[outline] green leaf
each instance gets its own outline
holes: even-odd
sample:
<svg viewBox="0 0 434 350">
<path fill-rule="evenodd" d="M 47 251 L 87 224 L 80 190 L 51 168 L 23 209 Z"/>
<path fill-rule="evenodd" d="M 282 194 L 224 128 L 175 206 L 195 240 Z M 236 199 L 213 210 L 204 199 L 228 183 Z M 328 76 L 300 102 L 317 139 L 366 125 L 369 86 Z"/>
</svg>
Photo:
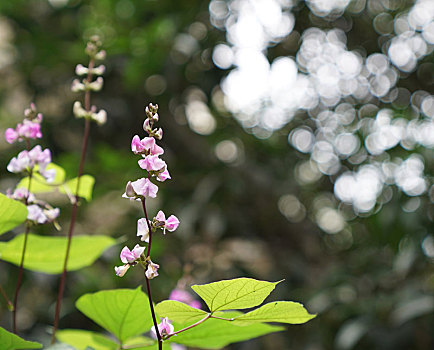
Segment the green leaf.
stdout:
<svg viewBox="0 0 434 350">
<path fill-rule="evenodd" d="M 256 306 L 262 303 L 263 301 L 271 292 L 279 282 L 271 282 L 263 281 L 247 278 L 237 278 L 239 279 L 225 280 L 203 285 L 194 285 L 191 287 L 207 304 L 211 312 L 234 309 L 243 309 Z"/>
<path fill-rule="evenodd" d="M 89 347 L 90 347 L 96 350 L 115 350 L 119 349 L 119 344 L 110 339 L 103 335 L 98 333 L 84 330 L 72 329 L 68 329 L 66 330 L 61 330 L 56 333 L 56 338 L 60 341 L 67 344 L 72 345 L 75 349 L 80 350 L 84 350 Z"/>
<path fill-rule="evenodd" d="M 95 182 L 95 178 L 90 175 L 82 175 L 80 181 L 80 185 L 79 189 L 78 196 L 90 201 L 92 198 L 93 187 Z M 68 181 L 62 186 L 59 187 L 59 191 L 66 194 L 70 194 L 75 195 L 76 190 L 77 188 L 77 184 L 78 178 L 75 178 Z"/>
<path fill-rule="evenodd" d="M 148 297 L 141 290 L 139 286 L 136 290 L 126 289 L 121 289 L 101 291 L 91 294 L 86 294 L 79 298 L 76 304 L 77 308 L 88 317 L 101 326 L 116 336 L 122 342 L 133 336 L 149 331 L 153 324 L 150 310 Z"/>
<path fill-rule="evenodd" d="M 158 350 L 158 344 L 155 340 L 148 337 L 141 336 L 130 338 L 125 342 L 122 344 L 125 348 L 137 350 Z M 170 350 L 171 348 L 169 343 L 165 342 L 164 344 L 163 342 L 163 349 L 166 350 Z"/>
<path fill-rule="evenodd" d="M 172 321 L 182 323 L 194 323 L 205 317 L 208 314 L 205 311 L 198 309 L 192 307 L 188 305 L 178 301 L 170 300 L 165 300 L 156 305 L 156 310 L 157 314 L 161 317 L 168 317 Z"/>
<path fill-rule="evenodd" d="M 63 184 L 65 180 L 65 170 L 61 167 L 53 163 L 49 163 L 46 168 L 47 170 L 54 169 L 56 172 L 55 179 L 50 183 L 47 182 L 46 179 L 35 171 L 33 172 L 30 190 L 30 192 L 35 193 L 51 192 L 57 189 L 57 187 Z M 23 188 L 28 189 L 29 185 L 29 177 L 25 177 L 18 183 L 17 188 Z M 37 167 L 34 168 L 37 170 Z"/>
<path fill-rule="evenodd" d="M 277 322 L 293 324 L 302 324 L 317 316 L 309 313 L 302 304 L 289 301 L 279 301 L 277 302 L 272 302 L 264 305 L 259 308 L 245 314 L 236 318 L 234 322 L 239 323 L 272 322 Z"/>
<path fill-rule="evenodd" d="M 42 272 L 50 274 L 57 274 L 62 272 L 63 268 L 63 262 L 65 257 L 67 244 L 67 237 L 59 237 L 41 236 L 30 234 L 28 236 L 27 249 L 24 264 L 24 268 L 34 271 Z M 90 265 L 101 255 L 104 250 L 117 243 L 113 238 L 106 236 L 96 236 L 81 235 L 72 238 L 71 248 L 67 268 L 70 271 L 77 270 Z M 24 233 L 7 242 L 0 242 L 0 259 L 14 264 L 19 266 L 21 258 L 22 249 L 24 241 Z"/>
<path fill-rule="evenodd" d="M 0 350 L 8 350 L 31 349 L 38 349 L 42 348 L 42 344 L 35 342 L 25 340 L 12 333 L 11 333 L 0 327 Z"/>
<path fill-rule="evenodd" d="M 12 199 L 0 193 L 0 234 L 8 231 L 12 229 L 26 221 L 27 215 L 27 210 L 26 206 L 22 203 L 18 201 Z"/>
<path fill-rule="evenodd" d="M 261 323 L 252 324 L 241 327 L 234 324 L 233 322 L 211 318 L 196 327 L 192 328 L 187 331 L 180 333 L 176 336 L 169 339 L 169 342 L 171 342 L 193 347 L 197 347 L 203 349 L 219 349 L 229 344 L 247 340 L 271 333 L 283 330 L 285 328 Z M 242 313 L 233 311 L 231 312 L 219 312 L 214 315 L 217 316 L 227 318 L 231 318 L 239 316 Z M 175 323 L 175 331 L 188 326 L 187 324 L 179 325 Z"/>
</svg>

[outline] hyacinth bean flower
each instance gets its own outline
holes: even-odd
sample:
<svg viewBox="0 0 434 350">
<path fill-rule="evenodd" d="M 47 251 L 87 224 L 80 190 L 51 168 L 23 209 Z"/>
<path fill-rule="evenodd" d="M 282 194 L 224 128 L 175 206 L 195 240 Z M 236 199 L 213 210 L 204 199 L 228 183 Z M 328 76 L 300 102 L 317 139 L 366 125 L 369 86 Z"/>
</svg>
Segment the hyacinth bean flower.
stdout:
<svg viewBox="0 0 434 350">
<path fill-rule="evenodd" d="M 39 167 L 38 172 L 44 177 L 46 178 L 47 182 L 52 182 L 55 177 L 55 169 L 46 170 L 46 166 L 51 162 L 51 153 L 49 149 L 42 150 L 41 146 L 37 145 L 32 150 L 28 151 L 25 150 L 19 153 L 17 157 L 12 158 L 7 167 L 7 170 L 13 173 L 19 173 L 27 171 L 34 168 L 37 164 Z"/>
<path fill-rule="evenodd" d="M 139 160 L 138 163 L 141 168 L 146 170 L 149 171 L 159 171 L 164 170 L 162 169 L 166 167 L 166 163 L 156 155 L 148 155 L 143 159 Z"/>
<path fill-rule="evenodd" d="M 163 233 L 164 234 L 166 234 L 166 229 L 171 232 L 175 231 L 178 227 L 180 223 L 179 219 L 176 216 L 172 215 L 167 218 L 167 221 L 164 212 L 160 210 L 157 214 L 155 218 L 155 220 L 161 223 L 162 223 Z"/>
<path fill-rule="evenodd" d="M 177 288 L 173 290 L 172 291 L 169 297 L 169 300 L 175 300 L 189 305 L 194 308 L 200 309 L 201 305 L 201 303 L 197 300 L 195 300 L 193 296 L 187 291 L 182 289 L 177 289 Z"/>
<path fill-rule="evenodd" d="M 166 317 L 164 318 L 163 318 L 161 323 L 158 324 L 158 329 L 159 333 L 163 339 L 174 332 L 174 326 L 172 325 L 167 317 Z M 153 326 L 150 331 L 152 337 L 155 339 L 157 338 L 156 329 L 155 331 L 155 326 Z"/>
<path fill-rule="evenodd" d="M 28 212 L 27 219 L 34 222 L 35 223 L 39 224 L 43 224 L 47 222 L 51 222 L 55 220 L 59 215 L 60 211 L 58 208 L 46 209 L 45 209 L 40 206 L 36 204 L 31 204 L 33 205 L 28 205 L 27 208 Z"/>
<path fill-rule="evenodd" d="M 131 145 L 131 149 L 134 154 L 156 155 L 160 155 L 164 153 L 164 152 L 163 148 L 162 148 L 155 143 L 155 139 L 152 137 L 146 137 L 141 140 L 140 139 L 138 135 L 135 135 L 132 140 Z"/>
<path fill-rule="evenodd" d="M 128 247 L 126 246 L 121 250 L 120 257 L 121 261 L 125 264 L 130 263 L 134 263 L 142 255 L 146 248 L 142 247 L 137 244 L 134 248 L 130 251 Z"/>
<path fill-rule="evenodd" d="M 142 218 L 137 221 L 137 236 L 141 236 L 141 241 L 143 241 L 149 243 L 149 229 L 147 221 L 146 223 L 146 218 Z"/>
<path fill-rule="evenodd" d="M 163 172 L 159 173 L 156 178 L 157 178 L 158 181 L 163 182 L 168 179 L 171 179 L 171 177 L 167 169 L 167 167 Z"/>
<path fill-rule="evenodd" d="M 147 269 L 145 273 L 145 274 L 148 279 L 152 279 L 158 276 L 158 268 L 160 267 L 159 265 L 154 263 L 151 260 L 148 264 Z"/>
<path fill-rule="evenodd" d="M 155 198 L 157 194 L 158 190 L 158 186 L 154 184 L 147 178 L 141 178 L 133 182 L 129 181 L 126 186 L 126 190 L 122 197 L 132 200 L 143 198 Z"/>
<path fill-rule="evenodd" d="M 130 267 L 129 263 L 124 265 L 120 266 L 116 266 L 115 269 L 114 267 L 116 275 L 120 277 L 123 277 Z"/>
</svg>

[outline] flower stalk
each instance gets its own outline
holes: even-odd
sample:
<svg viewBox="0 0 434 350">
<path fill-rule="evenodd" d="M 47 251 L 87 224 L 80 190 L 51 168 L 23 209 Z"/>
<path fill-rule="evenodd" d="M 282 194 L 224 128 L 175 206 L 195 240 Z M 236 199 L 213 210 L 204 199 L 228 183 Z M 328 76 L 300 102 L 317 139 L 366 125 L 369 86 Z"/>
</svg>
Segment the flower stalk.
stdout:
<svg viewBox="0 0 434 350">
<path fill-rule="evenodd" d="M 59 283 L 59 287 L 54 318 L 51 344 L 55 343 L 55 338 L 58 327 L 63 296 L 66 282 L 67 268 L 75 225 L 79 203 L 80 183 L 83 172 L 90 131 L 90 122 L 94 121 L 101 125 L 105 123 L 106 119 L 106 113 L 103 109 L 96 113 L 96 107 L 91 105 L 91 91 L 98 91 L 102 88 L 103 78 L 99 76 L 95 81 L 92 81 L 93 75 L 99 75 L 103 74 L 105 70 L 104 66 L 95 67 L 95 61 L 105 59 L 105 51 L 100 50 L 101 42 L 97 36 L 93 36 L 88 43 L 85 51 L 89 58 L 89 63 L 87 68 L 79 64 L 76 68 L 77 75 L 85 75 L 86 77 L 81 82 L 77 79 L 72 82 L 72 91 L 77 92 L 84 92 L 84 109 L 80 102 L 76 101 L 73 108 L 74 115 L 78 118 L 85 118 L 85 123 L 78 171 L 77 176 L 77 183 L 73 199 L 71 216 L 67 239 L 67 245 L 61 278 Z"/>
</svg>

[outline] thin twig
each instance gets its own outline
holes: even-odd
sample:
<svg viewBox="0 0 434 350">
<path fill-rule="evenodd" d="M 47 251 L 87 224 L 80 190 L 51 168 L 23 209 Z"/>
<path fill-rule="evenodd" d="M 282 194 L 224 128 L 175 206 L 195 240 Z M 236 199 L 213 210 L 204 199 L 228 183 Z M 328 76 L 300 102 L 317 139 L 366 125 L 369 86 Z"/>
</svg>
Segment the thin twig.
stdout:
<svg viewBox="0 0 434 350">
<path fill-rule="evenodd" d="M 11 311 L 15 310 L 14 309 L 13 303 L 11 302 L 2 286 L 0 284 L 0 294 L 2 295 L 6 302 L 8 306 L 8 309 Z"/>
<path fill-rule="evenodd" d="M 153 321 L 156 334 L 157 335 L 158 343 L 159 350 L 162 350 L 162 338 L 159 331 L 154 309 L 153 303 L 150 286 L 149 280 L 146 275 L 146 270 L 145 273 L 145 277 L 148 297 L 150 304 L 150 308 Z M 149 232 L 149 240 L 147 252 L 147 259 L 150 255 L 152 239 L 152 227 L 151 227 L 146 208 L 145 198 L 143 198 L 142 201 L 142 205 L 144 213 L 146 219 Z"/>
<path fill-rule="evenodd" d="M 13 307 L 13 315 L 12 313 L 13 321 L 13 332 L 17 335 L 17 315 L 18 301 L 19 293 L 21 288 L 22 278 L 24 270 L 24 260 L 27 247 L 28 236 L 30 228 L 30 223 L 27 219 L 25 227 L 24 240 L 18 274 L 17 278 L 17 282 L 15 291 Z M 28 181 L 28 185 L 27 194 L 25 198 L 25 205 L 28 206 L 28 199 L 30 195 L 31 185 L 32 180 L 33 176 L 33 168 L 31 168 L 29 172 Z M 27 150 L 30 150 L 30 142 L 26 139 Z"/>
<path fill-rule="evenodd" d="M 180 330 L 167 335 L 166 338 L 167 339 L 178 334 L 188 330 L 197 326 L 204 322 L 208 319 L 212 317 L 211 314 L 207 314 L 204 318 L 193 324 Z"/>
</svg>

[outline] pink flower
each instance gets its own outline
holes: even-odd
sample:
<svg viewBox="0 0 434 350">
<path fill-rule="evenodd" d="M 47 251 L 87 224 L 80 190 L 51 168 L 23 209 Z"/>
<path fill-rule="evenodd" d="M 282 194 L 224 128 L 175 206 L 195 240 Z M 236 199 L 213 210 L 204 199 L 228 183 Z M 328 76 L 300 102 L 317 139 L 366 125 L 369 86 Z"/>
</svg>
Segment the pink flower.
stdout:
<svg viewBox="0 0 434 350">
<path fill-rule="evenodd" d="M 128 264 L 126 264 L 122 266 L 117 266 L 114 268 L 115 270 L 116 275 L 120 277 L 123 277 L 130 267 L 130 265 Z"/>
<path fill-rule="evenodd" d="M 161 337 L 163 337 L 163 339 L 174 332 L 174 326 L 172 325 L 167 317 L 165 317 L 159 325 L 158 323 L 158 331 Z M 156 329 L 155 331 L 155 326 L 153 326 L 150 331 L 151 332 L 151 336 L 155 339 L 157 338 Z"/>
<path fill-rule="evenodd" d="M 135 262 L 142 255 L 145 250 L 145 247 L 141 247 L 137 244 L 133 249 L 131 252 L 127 246 L 123 248 L 120 254 L 120 258 L 121 260 L 124 264 L 131 263 Z"/>
<path fill-rule="evenodd" d="M 7 195 L 8 197 L 16 200 L 23 201 L 27 198 L 27 203 L 33 203 L 36 199 L 34 195 L 26 189 L 24 188 L 16 188 L 13 193 L 11 189 L 7 190 Z"/>
<path fill-rule="evenodd" d="M 17 125 L 16 131 L 18 134 L 20 138 L 28 139 L 32 139 L 41 138 L 42 134 L 40 128 L 40 124 L 36 122 L 36 123 L 29 120 L 25 119 L 21 125 L 21 123 Z"/>
<path fill-rule="evenodd" d="M 169 297 L 169 300 L 174 300 L 182 302 L 191 306 L 200 310 L 201 304 L 199 301 L 194 299 L 194 298 L 190 293 L 185 290 L 181 289 L 173 289 Z"/>
<path fill-rule="evenodd" d="M 149 171 L 159 171 L 166 167 L 166 163 L 162 160 L 156 155 L 148 155 L 143 159 L 139 160 L 138 163 L 141 168 L 146 170 Z"/>
<path fill-rule="evenodd" d="M 46 222 L 47 220 L 47 218 L 43 212 L 42 208 L 39 206 L 35 204 L 33 205 L 31 205 L 27 206 L 28 213 L 27 218 L 28 220 L 33 221 L 37 223 L 42 224 Z"/>
<path fill-rule="evenodd" d="M 159 275 L 158 272 L 159 265 L 154 263 L 151 260 L 148 264 L 147 269 L 145 273 L 145 274 L 148 279 L 152 279 L 158 276 Z"/>
<path fill-rule="evenodd" d="M 132 140 L 131 145 L 131 149 L 133 153 L 138 154 L 139 154 L 145 151 L 145 148 L 142 143 L 138 135 L 135 135 Z"/>
<path fill-rule="evenodd" d="M 171 177 L 167 169 L 167 166 L 166 169 L 162 172 L 157 175 L 157 180 L 161 182 L 163 182 L 167 179 L 171 179 Z"/>
<path fill-rule="evenodd" d="M 158 190 L 158 186 L 154 184 L 147 178 L 142 178 L 132 182 L 127 182 L 126 190 L 122 197 L 126 198 L 130 198 L 132 200 L 136 199 L 140 199 L 140 197 L 151 198 L 155 198 L 157 194 Z"/>
<path fill-rule="evenodd" d="M 160 155 L 164 153 L 164 152 L 163 148 L 162 148 L 156 144 L 155 139 L 152 137 L 145 137 L 141 142 L 145 149 L 152 155 Z"/>
<path fill-rule="evenodd" d="M 18 133 L 14 130 L 16 129 L 8 128 L 5 132 L 5 137 L 6 141 L 10 144 L 14 143 L 18 138 Z"/>
<path fill-rule="evenodd" d="M 141 241 L 145 241 L 145 242 L 149 243 L 149 228 L 145 218 L 142 218 L 138 220 L 137 225 L 137 236 L 141 236 Z"/>
<path fill-rule="evenodd" d="M 166 220 L 165 215 L 161 209 L 157 214 L 155 218 L 155 219 L 161 223 L 163 223 L 163 234 L 166 234 L 166 229 L 171 232 L 175 231 L 178 227 L 180 223 L 179 219 L 176 216 L 172 215 Z"/>
</svg>

